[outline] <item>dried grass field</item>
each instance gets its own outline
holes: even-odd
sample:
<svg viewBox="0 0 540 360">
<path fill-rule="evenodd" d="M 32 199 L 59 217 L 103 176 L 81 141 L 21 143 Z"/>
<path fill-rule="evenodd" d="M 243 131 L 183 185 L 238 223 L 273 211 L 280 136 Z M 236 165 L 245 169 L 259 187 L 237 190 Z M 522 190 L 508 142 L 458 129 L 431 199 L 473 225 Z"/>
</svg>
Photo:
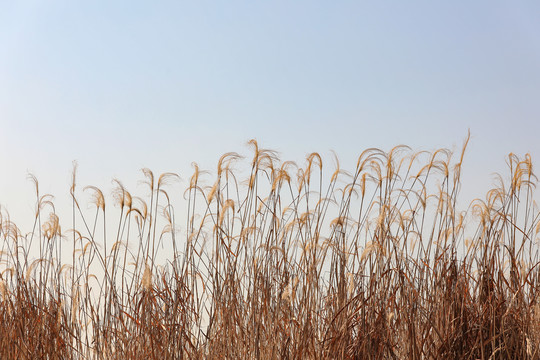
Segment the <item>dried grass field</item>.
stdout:
<svg viewBox="0 0 540 360">
<path fill-rule="evenodd" d="M 302 166 L 279 159 L 275 151 L 263 149 L 252 139 L 248 158 L 229 152 L 220 158 L 214 175 L 196 168 L 180 193 L 168 191 L 179 176 L 167 172 L 158 176 L 144 168 L 145 193 L 138 197 L 117 181 L 112 196 L 93 186 L 79 187 L 74 167 L 71 190 L 71 217 L 59 219 L 51 196 L 40 192 L 35 177 L 36 201 L 34 227 L 20 230 L 5 211 L 1 211 L 0 286 L 0 359 L 487 359 L 540 359 L 540 277 L 538 244 L 539 212 L 533 196 L 537 181 L 530 157 L 507 156 L 508 173 L 501 174 L 497 185 L 461 210 L 457 205 L 462 164 L 468 139 L 458 154 L 442 149 L 429 153 L 398 146 L 387 152 L 372 148 L 360 153 L 355 169 L 340 169 L 338 158 L 324 163 L 320 155 L 312 152 Z M 185 210 L 175 208 L 172 199 L 180 199 Z M 91 195 L 90 214 L 86 199 Z M 248 170 L 237 171 L 241 164 Z"/>
</svg>

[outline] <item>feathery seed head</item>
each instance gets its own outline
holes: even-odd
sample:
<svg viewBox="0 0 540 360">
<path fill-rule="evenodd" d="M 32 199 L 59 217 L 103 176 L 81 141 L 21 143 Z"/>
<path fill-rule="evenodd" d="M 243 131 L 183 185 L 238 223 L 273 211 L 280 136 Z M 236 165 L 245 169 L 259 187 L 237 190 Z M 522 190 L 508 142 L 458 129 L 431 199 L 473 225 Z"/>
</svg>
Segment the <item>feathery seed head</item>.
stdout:
<svg viewBox="0 0 540 360">
<path fill-rule="evenodd" d="M 142 280 L 141 282 L 144 289 L 148 291 L 152 289 L 152 270 L 149 265 L 145 265 L 145 269 L 143 273 Z"/>
<path fill-rule="evenodd" d="M 101 209 L 103 212 L 105 209 L 105 199 L 103 194 L 101 190 L 95 186 L 91 186 L 89 185 L 84 188 L 85 192 L 87 190 L 93 190 L 92 201 L 96 206 L 96 207 Z"/>
</svg>

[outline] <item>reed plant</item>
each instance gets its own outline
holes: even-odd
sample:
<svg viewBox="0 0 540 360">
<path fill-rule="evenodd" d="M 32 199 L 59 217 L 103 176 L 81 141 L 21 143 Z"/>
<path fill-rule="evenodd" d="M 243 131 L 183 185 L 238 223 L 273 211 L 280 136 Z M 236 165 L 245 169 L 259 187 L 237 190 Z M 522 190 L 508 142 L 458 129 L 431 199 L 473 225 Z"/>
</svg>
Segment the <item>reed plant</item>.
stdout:
<svg viewBox="0 0 540 360">
<path fill-rule="evenodd" d="M 59 219 L 51 195 L 41 194 L 35 177 L 36 207 L 33 229 L 25 234 L 1 211 L 0 288 L 0 359 L 456 359 L 540 359 L 540 277 L 538 252 L 539 212 L 533 196 L 537 181 L 530 156 L 508 155 L 508 173 L 498 177 L 498 185 L 462 209 L 458 201 L 462 165 L 468 138 L 457 155 L 446 149 L 417 153 L 402 145 L 385 152 L 376 148 L 362 151 L 352 172 L 342 169 L 336 157 L 333 166 L 324 165 L 319 153 L 308 154 L 304 165 L 280 160 L 276 152 L 260 148 L 256 141 L 250 140 L 251 154 L 247 159 L 234 152 L 220 157 L 214 177 L 195 166 L 184 193 L 170 193 L 169 187 L 179 177 L 169 172 L 156 177 L 148 168 L 143 170 L 146 196 L 135 196 L 117 179 L 111 198 L 95 186 L 77 187 L 75 165 L 70 193 L 72 206 L 70 219 Z M 81 193 L 91 197 L 91 210 L 81 204 Z M 181 219 L 176 219 L 177 202 L 182 203 Z M 71 224 L 65 232 L 60 224 Z"/>
</svg>

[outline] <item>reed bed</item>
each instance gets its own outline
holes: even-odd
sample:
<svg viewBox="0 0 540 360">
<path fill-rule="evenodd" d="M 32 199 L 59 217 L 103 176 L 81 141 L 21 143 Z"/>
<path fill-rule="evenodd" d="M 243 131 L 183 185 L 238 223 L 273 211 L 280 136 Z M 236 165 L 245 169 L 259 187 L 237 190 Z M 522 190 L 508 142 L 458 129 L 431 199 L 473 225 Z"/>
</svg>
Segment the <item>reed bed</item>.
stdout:
<svg viewBox="0 0 540 360">
<path fill-rule="evenodd" d="M 303 166 L 279 159 L 275 151 L 260 148 L 255 140 L 249 142 L 252 152 L 247 159 L 233 152 L 220 157 L 214 178 L 196 167 L 183 193 L 169 193 L 170 184 L 179 177 L 169 172 L 156 177 L 149 169 L 142 170 L 147 194 L 137 197 L 116 180 L 113 195 L 107 197 L 97 187 L 78 188 L 74 166 L 71 190 L 72 218 L 59 220 L 51 195 L 41 194 L 35 177 L 36 205 L 34 227 L 25 234 L 1 211 L 0 296 L 0 359 L 457 359 L 540 359 L 539 256 L 538 252 L 539 212 L 533 198 L 536 181 L 530 156 L 519 158 L 511 153 L 508 158 L 509 173 L 498 177 L 498 185 L 460 211 L 457 206 L 461 169 L 468 138 L 458 155 L 446 149 L 419 153 L 401 145 L 390 150 L 368 149 L 362 152 L 353 171 L 341 170 L 338 159 L 326 166 L 318 153 L 309 154 Z M 181 220 L 176 218 L 174 198 L 183 204 Z M 91 210 L 81 204 L 81 193 L 91 197 Z M 61 223 L 71 224 L 64 232 Z"/>
</svg>

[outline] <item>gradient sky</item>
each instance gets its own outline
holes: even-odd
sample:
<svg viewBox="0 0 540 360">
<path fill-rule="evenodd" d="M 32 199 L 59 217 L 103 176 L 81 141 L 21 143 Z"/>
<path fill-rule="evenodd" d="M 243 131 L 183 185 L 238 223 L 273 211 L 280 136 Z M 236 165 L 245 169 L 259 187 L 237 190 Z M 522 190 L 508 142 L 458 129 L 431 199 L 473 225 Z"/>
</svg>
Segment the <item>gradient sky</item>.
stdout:
<svg viewBox="0 0 540 360">
<path fill-rule="evenodd" d="M 0 1 L 0 203 L 17 223 L 27 224 L 33 213 L 33 185 L 25 179 L 29 171 L 38 177 L 43 192 L 51 192 L 61 201 L 68 199 L 72 159 L 79 162 L 79 184 L 111 187 L 110 179 L 117 177 L 130 185 L 141 179 L 140 168 L 178 172 L 186 180 L 191 174 L 191 161 L 199 162 L 203 168 L 213 170 L 220 155 L 230 150 L 248 154 L 245 142 L 255 137 L 261 146 L 280 151 L 283 159 L 302 160 L 307 153 L 318 151 L 331 161 L 330 150 L 336 150 L 343 168 L 353 170 L 358 155 L 368 147 L 387 149 L 402 143 L 415 149 L 460 148 L 469 128 L 472 136 L 465 162 L 462 190 L 468 198 L 483 196 L 492 183 L 492 172 L 505 172 L 505 154 L 531 152 L 535 166 L 540 163 L 540 2 L 536 1 L 194 1 L 31 1 Z"/>
</svg>

